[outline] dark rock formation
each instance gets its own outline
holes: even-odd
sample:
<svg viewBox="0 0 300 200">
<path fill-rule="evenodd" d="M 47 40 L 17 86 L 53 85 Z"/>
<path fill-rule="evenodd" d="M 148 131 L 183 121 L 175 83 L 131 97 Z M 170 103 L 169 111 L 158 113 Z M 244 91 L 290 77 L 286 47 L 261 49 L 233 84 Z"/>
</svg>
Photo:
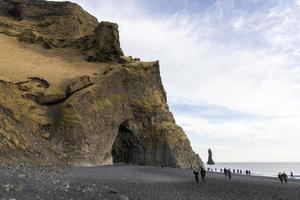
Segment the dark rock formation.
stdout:
<svg viewBox="0 0 300 200">
<path fill-rule="evenodd" d="M 0 0 L 0 16 L 4 17 L 1 21 L 2 25 L 8 26 L 9 30 L 17 32 L 20 36 L 21 40 L 34 42 L 45 43 L 50 47 L 71 45 L 77 39 L 93 34 L 95 28 L 97 27 L 98 23 L 97 19 L 85 11 L 78 5 L 68 2 L 52 2 L 37 0 Z"/>
<path fill-rule="evenodd" d="M 113 71 L 104 78 L 100 79 L 96 79 L 94 85 L 86 89 L 74 94 L 60 106 L 60 118 L 64 119 L 55 123 L 55 140 L 62 143 L 64 149 L 68 154 L 68 159 L 80 165 L 87 164 L 106 164 L 115 161 L 119 161 L 139 164 L 160 165 L 163 161 L 169 166 L 189 167 L 192 163 L 195 166 L 199 160 L 197 162 L 197 156 L 193 154 L 188 140 L 181 128 L 176 125 L 173 117 L 169 110 L 166 102 L 165 93 L 160 80 L 158 62 L 148 63 L 151 67 L 147 72 L 141 67 L 138 69 L 130 65 L 119 68 Z M 71 133 L 66 135 L 66 130 Z"/>
<path fill-rule="evenodd" d="M 73 47 L 81 49 L 82 53 L 85 57 L 87 61 L 92 61 L 119 62 L 120 56 L 123 56 L 123 52 L 120 47 L 118 26 L 116 23 L 104 22 L 98 23 L 97 19 L 89 14 L 77 5 L 69 2 L 52 2 L 36 0 L 20 0 L 16 1 L 10 0 L 0 0 L 0 16 L 1 20 L 0 25 L 0 33 L 3 32 L 9 35 L 16 35 L 20 41 L 30 43 L 37 43 L 48 49 L 56 47 Z"/>
<path fill-rule="evenodd" d="M 210 148 L 208 151 L 208 159 L 207 164 L 210 165 L 214 165 L 215 164 L 212 158 L 212 152 Z"/>
<path fill-rule="evenodd" d="M 96 47 L 98 51 L 99 55 L 99 56 L 98 60 L 103 61 L 118 61 L 120 57 L 124 55 L 123 52 L 120 47 L 119 36 L 118 25 L 114 23 L 108 22 L 101 22 L 95 31 L 96 43 Z"/>
<path fill-rule="evenodd" d="M 68 163 L 76 165 L 92 165 L 111 164 L 115 162 L 121 162 L 145 165 L 159 165 L 163 162 L 168 166 L 187 168 L 203 165 L 198 155 L 193 152 L 188 139 L 182 129 L 176 125 L 174 118 L 167 105 L 166 93 L 161 82 L 159 62 L 142 62 L 138 59 L 130 59 L 122 64 L 118 63 L 123 53 L 120 47 L 118 28 L 117 24 L 106 22 L 97 23 L 97 20 L 75 4 L 64 2 L 60 3 L 56 2 L 25 0 L 0 0 L 0 33 L 17 37 L 19 40 L 41 45 L 45 48 L 64 47 L 79 49 L 88 61 L 110 61 L 104 69 L 99 63 L 99 69 L 93 75 L 85 74 L 70 80 L 67 76 L 58 86 L 54 86 L 42 77 L 34 77 L 14 83 L 7 81 L 0 81 L 0 159 L 8 161 L 17 161 L 47 164 Z"/>
</svg>

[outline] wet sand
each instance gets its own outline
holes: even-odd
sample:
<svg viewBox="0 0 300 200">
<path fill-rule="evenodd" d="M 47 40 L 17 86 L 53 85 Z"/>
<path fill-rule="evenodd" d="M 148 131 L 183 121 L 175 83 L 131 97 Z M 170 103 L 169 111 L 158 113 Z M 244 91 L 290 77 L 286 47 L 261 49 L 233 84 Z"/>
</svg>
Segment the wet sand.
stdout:
<svg viewBox="0 0 300 200">
<path fill-rule="evenodd" d="M 142 166 L 127 166 L 123 165 L 115 166 L 93 167 L 51 168 L 36 168 L 21 166 L 8 167 L 2 165 L 0 168 L 0 200 L 13 199 L 53 199 L 57 200 L 62 199 L 120 199 L 124 200 L 129 199 L 138 199 L 142 200 L 151 199 L 165 200 L 169 199 L 188 200 L 253 200 L 300 200 L 300 181 L 291 180 L 286 184 L 282 184 L 275 178 L 247 176 L 243 175 L 233 175 L 231 180 L 225 179 L 223 174 L 207 172 L 206 183 L 195 183 L 193 175 L 191 170 L 183 170 L 171 168 L 166 168 Z"/>
</svg>

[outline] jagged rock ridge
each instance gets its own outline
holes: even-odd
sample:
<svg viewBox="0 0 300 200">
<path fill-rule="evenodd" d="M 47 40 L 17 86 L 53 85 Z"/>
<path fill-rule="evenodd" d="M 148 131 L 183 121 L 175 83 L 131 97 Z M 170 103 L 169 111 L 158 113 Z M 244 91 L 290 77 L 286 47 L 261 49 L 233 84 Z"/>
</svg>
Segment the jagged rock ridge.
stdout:
<svg viewBox="0 0 300 200">
<path fill-rule="evenodd" d="M 121 162 L 146 165 L 159 165 L 163 162 L 168 166 L 173 166 L 185 168 L 197 166 L 203 164 L 198 155 L 193 152 L 188 139 L 182 129 L 176 125 L 174 118 L 168 107 L 166 94 L 161 81 L 158 61 L 152 62 L 142 62 L 131 57 L 125 57 L 120 46 L 118 27 L 116 23 L 104 22 L 98 23 L 97 19 L 89 14 L 76 4 L 65 2 L 55 2 L 24 0 L 0 0 L 0 40 L 9 43 L 9 47 L 13 46 L 16 54 L 21 55 L 26 54 L 21 64 L 17 62 L 13 66 L 25 73 L 12 73 L 15 69 L 6 66 L 10 63 L 15 62 L 13 54 L 3 57 L 0 69 L 0 111 L 0 157 L 2 161 L 9 162 L 19 161 L 43 164 L 58 164 L 91 165 L 111 164 L 115 162 Z M 41 61 L 45 67 L 36 65 Z M 28 55 L 32 56 L 35 60 L 28 59 Z M 5 49 L 0 54 L 5 53 Z M 64 70 L 68 72 L 62 74 Z M 59 66 L 58 61 L 63 67 Z"/>
</svg>

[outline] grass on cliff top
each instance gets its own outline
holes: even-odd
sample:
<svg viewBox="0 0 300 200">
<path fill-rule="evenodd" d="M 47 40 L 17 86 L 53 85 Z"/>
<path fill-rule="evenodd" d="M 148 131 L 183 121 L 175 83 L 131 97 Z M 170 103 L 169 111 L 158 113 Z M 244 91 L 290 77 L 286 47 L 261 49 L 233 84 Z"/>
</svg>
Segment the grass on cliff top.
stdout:
<svg viewBox="0 0 300 200">
<path fill-rule="evenodd" d="M 29 77 L 35 76 L 46 80 L 50 83 L 50 87 L 58 87 L 68 80 L 70 80 L 85 75 L 90 75 L 101 72 L 109 64 L 105 63 L 92 63 L 86 62 L 81 54 L 76 49 L 66 48 L 45 49 L 35 44 L 29 44 L 17 41 L 17 38 L 8 36 L 4 34 L 0 34 L 0 79 L 13 82 L 25 81 Z"/>
</svg>

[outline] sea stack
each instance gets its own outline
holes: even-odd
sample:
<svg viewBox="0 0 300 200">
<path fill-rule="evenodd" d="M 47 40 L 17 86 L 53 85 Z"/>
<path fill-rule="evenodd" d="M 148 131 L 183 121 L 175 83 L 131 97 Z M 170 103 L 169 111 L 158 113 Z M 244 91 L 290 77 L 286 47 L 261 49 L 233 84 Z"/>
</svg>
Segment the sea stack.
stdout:
<svg viewBox="0 0 300 200">
<path fill-rule="evenodd" d="M 8 163 L 27 163 L 33 165 L 48 165 L 67 164 L 80 166 L 105 165 L 120 162 L 142 165 L 154 165 L 159 166 L 163 163 L 170 167 L 188 168 L 204 165 L 198 155 L 194 153 L 187 137 L 182 128 L 177 125 L 167 103 L 167 97 L 160 76 L 160 66 L 158 61 L 148 62 L 143 62 L 138 59 L 128 59 L 124 63 L 125 56 L 120 46 L 118 24 L 109 22 L 100 22 L 76 4 L 68 2 L 57 2 L 33 0 L 0 0 L 0 161 Z"/>
<path fill-rule="evenodd" d="M 210 165 L 214 165 L 215 163 L 213 160 L 212 155 L 212 151 L 210 148 L 208 151 L 208 159 L 207 164 Z"/>
</svg>

